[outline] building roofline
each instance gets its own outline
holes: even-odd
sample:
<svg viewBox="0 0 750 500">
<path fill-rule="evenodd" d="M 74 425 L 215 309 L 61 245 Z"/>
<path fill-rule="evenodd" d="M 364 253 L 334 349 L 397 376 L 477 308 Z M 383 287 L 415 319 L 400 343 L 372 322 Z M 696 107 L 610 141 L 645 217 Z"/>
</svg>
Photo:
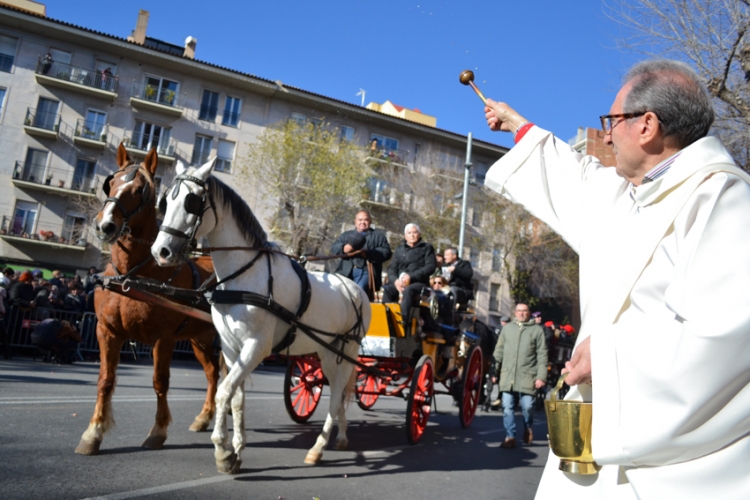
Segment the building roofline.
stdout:
<svg viewBox="0 0 750 500">
<path fill-rule="evenodd" d="M 313 102 L 325 109 L 338 110 L 343 108 L 352 115 L 359 115 L 361 121 L 370 122 L 379 122 L 394 128 L 433 136 L 455 144 L 466 144 L 467 136 L 447 130 L 423 125 L 400 117 L 388 115 L 347 102 L 270 80 L 237 70 L 221 66 L 205 61 L 177 55 L 169 51 L 136 43 L 120 37 L 26 11 L 0 3 L 0 15 L 5 14 L 12 17 L 42 24 L 56 25 L 64 31 L 73 31 L 80 35 L 98 38 L 102 41 L 107 41 L 126 50 L 133 50 L 144 55 L 149 55 L 204 69 L 210 72 L 222 72 L 243 79 L 259 93 L 267 96 L 299 102 Z M 509 148 L 474 138 L 473 143 L 474 149 L 480 148 L 486 154 L 506 154 Z"/>
</svg>

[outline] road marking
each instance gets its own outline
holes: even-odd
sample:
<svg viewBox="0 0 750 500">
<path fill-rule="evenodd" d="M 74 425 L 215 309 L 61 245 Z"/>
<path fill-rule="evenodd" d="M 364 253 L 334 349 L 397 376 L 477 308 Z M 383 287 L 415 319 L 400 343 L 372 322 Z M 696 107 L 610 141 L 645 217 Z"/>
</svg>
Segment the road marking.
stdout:
<svg viewBox="0 0 750 500">
<path fill-rule="evenodd" d="M 482 431 L 477 433 L 477 434 L 482 435 L 492 434 L 501 432 L 505 429 L 494 429 L 496 430 Z"/>
<path fill-rule="evenodd" d="M 234 475 L 223 475 L 188 481 L 153 487 L 101 496 L 88 498 L 83 500 L 122 500 L 169 492 L 222 482 L 232 480 L 236 478 L 244 476 L 248 474 L 238 474 Z"/>
<path fill-rule="evenodd" d="M 406 449 L 411 449 L 418 445 L 400 445 L 402 446 L 397 446 L 385 448 L 379 450 L 363 451 L 355 452 L 359 456 L 368 457 L 372 457 L 377 456 L 383 454 L 388 454 Z"/>
<path fill-rule="evenodd" d="M 51 397 L 15 397 L 13 398 L 0 398 L 0 405 L 29 405 L 50 404 L 73 403 L 96 403 L 96 397 L 71 398 L 62 399 Z M 156 395 L 152 396 L 115 396 L 111 399 L 114 403 L 147 402 L 151 403 L 156 402 Z M 196 396 L 168 396 L 168 401 L 204 401 L 206 397 Z M 246 401 L 259 400 L 280 400 L 282 395 L 274 396 L 245 396 Z M 323 394 L 322 398 L 330 397 Z"/>
</svg>

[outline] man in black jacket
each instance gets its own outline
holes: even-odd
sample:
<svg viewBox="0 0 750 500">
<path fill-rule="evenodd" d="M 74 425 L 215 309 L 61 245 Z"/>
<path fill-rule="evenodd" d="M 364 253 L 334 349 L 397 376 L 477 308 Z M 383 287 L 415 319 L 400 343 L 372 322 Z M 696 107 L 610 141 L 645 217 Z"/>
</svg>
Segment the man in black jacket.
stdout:
<svg viewBox="0 0 750 500">
<path fill-rule="evenodd" d="M 404 235 L 405 240 L 395 251 L 394 256 L 388 268 L 389 283 L 383 286 L 383 303 L 398 302 L 399 292 L 403 293 L 403 298 L 401 302 L 401 309 L 404 323 L 407 321 L 407 315 L 412 303 L 417 298 L 423 287 L 429 287 L 429 279 L 436 266 L 435 252 L 432 245 L 423 241 L 419 227 L 415 224 L 407 224 Z"/>
<path fill-rule="evenodd" d="M 464 260 L 459 259 L 457 249 L 452 247 L 445 250 L 444 255 L 445 263 L 443 269 L 448 272 L 450 276 L 448 284 L 457 304 L 465 304 L 473 298 L 472 286 L 471 279 L 473 275 L 473 271 L 469 262 Z"/>
<path fill-rule="evenodd" d="M 351 279 L 367 292 L 375 293 L 382 285 L 382 263 L 391 258 L 392 254 L 390 246 L 384 233 L 371 227 L 371 218 L 369 212 L 361 209 L 355 216 L 355 229 L 342 233 L 333 244 L 331 248 L 332 253 L 337 255 L 351 252 L 365 248 L 365 255 L 341 259 L 335 272 Z M 367 261 L 372 262 L 375 290 L 369 291 L 369 275 Z"/>
</svg>

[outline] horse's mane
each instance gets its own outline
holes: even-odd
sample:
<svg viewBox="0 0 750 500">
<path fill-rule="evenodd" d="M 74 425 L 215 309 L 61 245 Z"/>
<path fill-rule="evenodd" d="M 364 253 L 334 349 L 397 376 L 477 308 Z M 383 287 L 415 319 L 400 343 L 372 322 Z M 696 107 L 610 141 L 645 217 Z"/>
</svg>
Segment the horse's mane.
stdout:
<svg viewBox="0 0 750 500">
<path fill-rule="evenodd" d="M 214 176 L 210 176 L 207 183 L 208 188 L 213 198 L 215 203 L 222 203 L 232 216 L 235 223 L 243 235 L 251 245 L 262 246 L 267 244 L 267 236 L 260 223 L 244 200 L 230 187 Z"/>
</svg>

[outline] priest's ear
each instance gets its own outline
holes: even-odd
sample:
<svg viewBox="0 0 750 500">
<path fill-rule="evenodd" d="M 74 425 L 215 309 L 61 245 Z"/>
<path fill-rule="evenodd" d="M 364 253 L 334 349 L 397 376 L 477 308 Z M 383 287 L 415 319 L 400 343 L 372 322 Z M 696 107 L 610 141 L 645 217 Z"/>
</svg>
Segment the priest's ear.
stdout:
<svg viewBox="0 0 750 500">
<path fill-rule="evenodd" d="M 657 153 L 661 152 L 665 148 L 670 148 L 674 147 L 673 142 L 671 137 L 665 137 L 663 127 L 657 115 L 653 112 L 648 111 L 637 122 L 638 126 L 639 142 L 642 148 L 648 152 Z"/>
</svg>

